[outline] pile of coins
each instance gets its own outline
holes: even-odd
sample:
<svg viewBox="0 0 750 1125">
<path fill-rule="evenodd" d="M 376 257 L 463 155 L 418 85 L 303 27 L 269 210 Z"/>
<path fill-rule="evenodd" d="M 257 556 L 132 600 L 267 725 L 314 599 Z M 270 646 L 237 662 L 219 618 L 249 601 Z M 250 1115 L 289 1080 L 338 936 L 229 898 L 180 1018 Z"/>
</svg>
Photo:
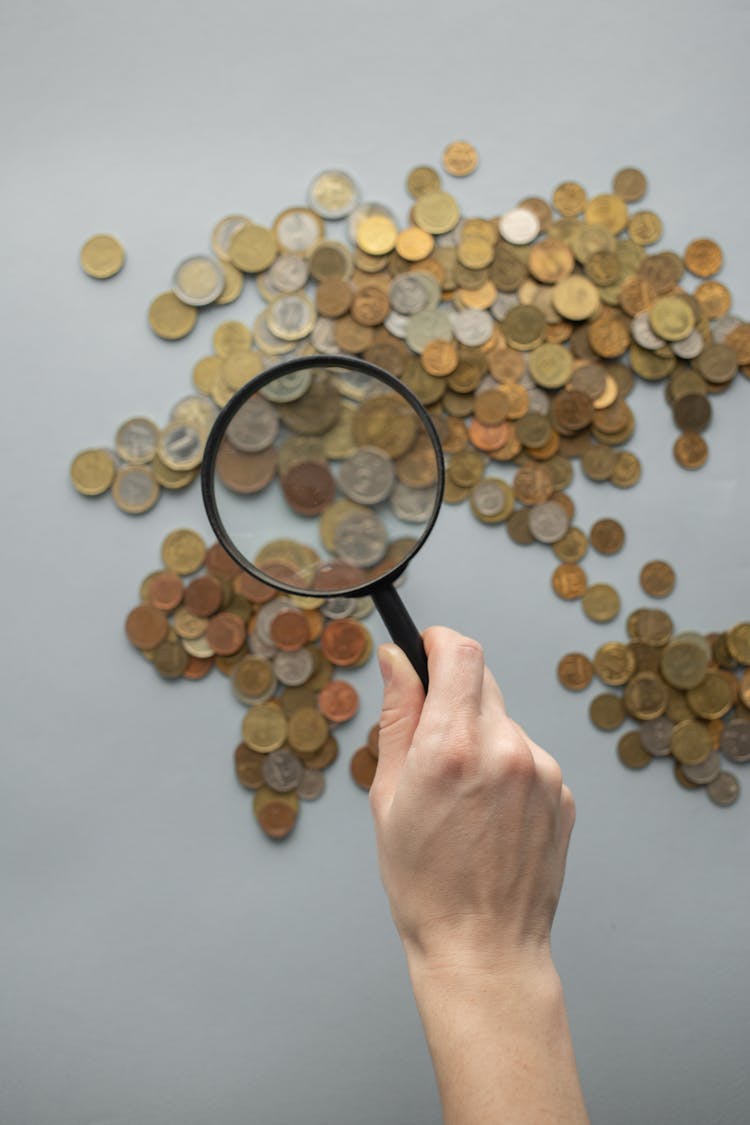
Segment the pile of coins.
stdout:
<svg viewBox="0 0 750 1125">
<path fill-rule="evenodd" d="M 361 619 L 372 611 L 370 598 L 317 598 L 285 597 L 240 569 L 218 543 L 208 548 L 197 531 L 179 528 L 165 537 L 161 550 L 164 568 L 145 577 L 140 589 L 141 602 L 126 616 L 125 631 L 130 641 L 165 679 L 201 680 L 215 667 L 229 678 L 233 695 L 246 709 L 234 758 L 237 779 L 244 788 L 255 791 L 254 812 L 262 830 L 274 840 L 288 836 L 297 820 L 300 800 L 319 798 L 326 786 L 322 771 L 337 759 L 339 746 L 333 732 L 357 713 L 360 702 L 355 687 L 336 677 L 339 670 L 360 668 L 371 658 L 373 639 Z"/>
<path fill-rule="evenodd" d="M 172 409 L 168 424 L 160 429 L 150 417 L 133 417 L 124 421 L 115 433 L 114 450 L 97 448 L 80 451 L 70 466 L 71 481 L 78 492 L 86 496 L 99 496 L 109 491 L 120 510 L 132 515 L 142 514 L 154 507 L 163 489 L 181 491 L 193 482 L 200 470 L 206 438 L 218 411 L 215 405 L 206 396 L 191 394 L 178 401 Z"/>
<path fill-rule="evenodd" d="M 643 769 L 655 758 L 671 759 L 676 780 L 686 789 L 703 788 L 716 805 L 727 806 L 736 802 L 741 788 L 735 774 L 722 768 L 722 757 L 735 765 L 750 762 L 750 622 L 738 623 L 724 633 L 674 632 L 671 617 L 661 609 L 638 608 L 627 617 L 628 642 L 608 641 L 599 647 L 591 660 L 581 652 L 567 653 L 558 664 L 558 679 L 569 690 L 580 691 L 589 686 L 594 675 L 609 688 L 623 688 L 621 695 L 613 691 L 601 693 L 590 702 L 589 714 L 594 725 L 605 732 L 619 729 L 628 717 L 637 721 L 640 727 L 621 735 L 617 750 L 620 761 L 630 769 Z"/>
</svg>

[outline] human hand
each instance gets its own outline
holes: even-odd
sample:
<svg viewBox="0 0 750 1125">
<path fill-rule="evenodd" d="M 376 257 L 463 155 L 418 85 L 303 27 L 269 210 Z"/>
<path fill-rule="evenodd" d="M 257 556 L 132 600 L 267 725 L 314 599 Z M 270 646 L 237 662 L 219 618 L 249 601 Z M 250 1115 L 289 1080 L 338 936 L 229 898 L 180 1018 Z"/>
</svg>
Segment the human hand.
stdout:
<svg viewBox="0 0 750 1125">
<path fill-rule="evenodd" d="M 562 886 L 568 845 L 575 818 L 575 804 L 555 759 L 530 739 L 507 714 L 500 689 L 485 663 L 480 644 L 444 627 L 432 627 L 423 634 L 429 669 L 428 696 L 403 652 L 394 645 L 382 645 L 378 653 L 385 682 L 377 773 L 370 791 L 381 873 L 396 926 L 409 956 L 433 967 L 495 969 L 549 958 L 550 930 Z"/>
</svg>

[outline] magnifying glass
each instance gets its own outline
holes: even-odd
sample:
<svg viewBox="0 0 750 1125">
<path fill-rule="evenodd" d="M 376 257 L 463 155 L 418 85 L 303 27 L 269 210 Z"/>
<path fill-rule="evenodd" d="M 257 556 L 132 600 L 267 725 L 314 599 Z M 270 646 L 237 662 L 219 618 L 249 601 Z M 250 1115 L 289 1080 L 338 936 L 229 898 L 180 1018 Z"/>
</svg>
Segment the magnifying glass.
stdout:
<svg viewBox="0 0 750 1125">
<path fill-rule="evenodd" d="M 326 598 L 371 596 L 394 642 L 405 652 L 427 690 L 427 660 L 421 636 L 393 584 L 428 538 L 442 502 L 445 474 L 442 447 L 433 422 L 419 399 L 392 374 L 358 357 L 318 354 L 288 359 L 252 379 L 235 394 L 215 420 L 207 440 L 202 467 L 202 494 L 208 518 L 220 544 L 248 574 L 286 594 Z"/>
</svg>

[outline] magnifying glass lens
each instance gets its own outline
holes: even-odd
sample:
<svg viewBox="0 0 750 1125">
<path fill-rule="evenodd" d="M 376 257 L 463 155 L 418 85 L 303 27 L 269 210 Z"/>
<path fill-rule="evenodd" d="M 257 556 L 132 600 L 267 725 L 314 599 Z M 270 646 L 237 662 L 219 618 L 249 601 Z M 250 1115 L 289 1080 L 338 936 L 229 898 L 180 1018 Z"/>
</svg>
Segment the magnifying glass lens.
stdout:
<svg viewBox="0 0 750 1125">
<path fill-rule="evenodd" d="M 273 585 L 299 594 L 331 596 L 366 592 L 367 587 L 396 575 L 425 539 L 434 522 L 442 498 L 443 468 L 439 441 L 428 415 L 417 399 L 392 376 L 355 358 L 315 356 L 291 361 L 253 380 L 225 407 L 210 436 L 204 464 L 204 490 L 209 516 L 222 542 L 250 572 Z"/>
</svg>

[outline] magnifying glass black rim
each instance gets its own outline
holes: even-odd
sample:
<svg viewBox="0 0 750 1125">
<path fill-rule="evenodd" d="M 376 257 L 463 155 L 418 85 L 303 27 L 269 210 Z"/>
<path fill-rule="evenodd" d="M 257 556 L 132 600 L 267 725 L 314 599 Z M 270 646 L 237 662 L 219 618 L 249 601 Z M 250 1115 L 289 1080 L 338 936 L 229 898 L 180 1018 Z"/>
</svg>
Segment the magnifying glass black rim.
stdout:
<svg viewBox="0 0 750 1125">
<path fill-rule="evenodd" d="M 431 532 L 442 504 L 445 481 L 445 469 L 442 448 L 433 421 L 417 396 L 395 376 L 374 364 L 357 357 L 336 353 L 298 357 L 276 364 L 252 379 L 233 395 L 214 421 L 205 446 L 201 472 L 202 496 L 207 516 L 219 543 L 241 568 L 267 585 L 291 595 L 329 598 L 364 596 L 383 586 L 391 585 L 418 552 Z M 336 367 L 359 372 L 375 378 L 389 386 L 405 398 L 420 418 L 435 450 L 438 475 L 435 502 L 431 516 L 416 543 L 406 558 L 384 574 L 357 587 L 322 591 L 312 589 L 308 591 L 271 578 L 251 562 L 236 548 L 219 515 L 214 488 L 216 460 L 220 445 L 230 421 L 245 402 L 270 382 L 298 370 Z"/>
</svg>

